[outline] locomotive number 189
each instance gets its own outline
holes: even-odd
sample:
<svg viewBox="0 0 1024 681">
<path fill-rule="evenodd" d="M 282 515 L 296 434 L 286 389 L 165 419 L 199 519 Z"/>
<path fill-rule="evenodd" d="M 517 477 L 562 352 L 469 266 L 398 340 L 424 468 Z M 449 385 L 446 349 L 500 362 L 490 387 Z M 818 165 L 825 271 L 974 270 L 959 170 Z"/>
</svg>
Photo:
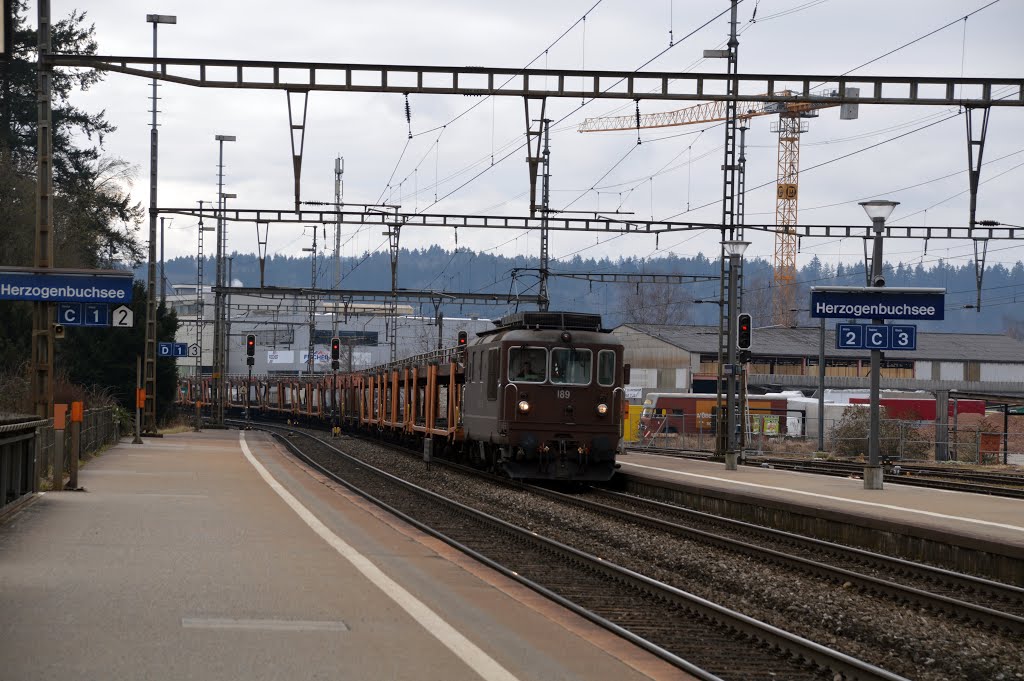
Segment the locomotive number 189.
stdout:
<svg viewBox="0 0 1024 681">
<path fill-rule="evenodd" d="M 556 395 L 558 399 L 570 399 L 570 391 L 566 389 L 560 389 L 556 391 Z"/>
</svg>

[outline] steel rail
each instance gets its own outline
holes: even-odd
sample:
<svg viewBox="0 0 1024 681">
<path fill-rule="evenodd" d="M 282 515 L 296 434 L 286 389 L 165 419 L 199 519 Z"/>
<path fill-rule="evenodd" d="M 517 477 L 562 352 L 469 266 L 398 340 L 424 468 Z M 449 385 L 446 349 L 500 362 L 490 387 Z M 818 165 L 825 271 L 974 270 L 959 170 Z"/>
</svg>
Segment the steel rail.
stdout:
<svg viewBox="0 0 1024 681">
<path fill-rule="evenodd" d="M 851 679 L 905 681 L 903 677 L 713 603 L 694 595 L 560 543 L 536 534 L 402 480 L 364 462 L 353 459 L 360 467 L 421 496 L 442 503 L 495 529 L 536 545 L 596 572 L 605 574 L 609 579 L 675 604 L 698 617 L 706 618 L 775 649 Z M 504 567 L 383 503 L 386 509 L 459 550 L 463 551 L 545 596 L 555 596 L 555 600 L 590 620 L 628 639 L 671 663 L 681 662 L 687 665 L 683 669 L 704 678 L 716 678 L 681 658 L 574 604 L 544 587 Z M 300 434 L 342 456 L 350 457 L 323 440 L 303 431 L 277 426 L 272 428 Z M 376 503 L 381 503 L 315 463 L 321 471 Z M 298 446 L 288 438 L 278 437 L 292 452 L 299 452 Z"/>
<path fill-rule="evenodd" d="M 965 615 L 974 621 L 1019 633 L 1024 633 L 1024 617 L 916 588 L 902 585 L 808 559 L 792 556 L 784 552 L 759 546 L 596 502 L 543 489 L 530 487 L 535 493 L 599 513 L 606 514 L 690 539 L 747 555 L 756 559 L 766 559 L 779 565 L 797 569 L 836 581 L 849 582 L 863 589 L 959 617 Z M 718 517 L 662 503 L 612 492 L 600 492 L 641 505 L 709 520 L 774 540 L 782 540 L 816 550 L 823 550 L 849 558 L 868 560 L 887 569 L 913 573 L 921 579 L 952 582 L 960 587 L 990 592 L 995 597 L 1024 603 L 1024 589 L 929 566 L 843 546 L 782 531 Z"/>
</svg>

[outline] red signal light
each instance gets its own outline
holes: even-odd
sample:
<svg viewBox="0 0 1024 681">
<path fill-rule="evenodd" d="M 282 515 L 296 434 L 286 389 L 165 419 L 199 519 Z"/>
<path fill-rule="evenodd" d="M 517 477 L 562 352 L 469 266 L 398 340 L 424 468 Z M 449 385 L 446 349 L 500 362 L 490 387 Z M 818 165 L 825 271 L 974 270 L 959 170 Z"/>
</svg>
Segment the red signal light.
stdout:
<svg viewBox="0 0 1024 681">
<path fill-rule="evenodd" d="M 752 318 L 749 313 L 739 313 L 737 320 L 737 348 L 741 350 L 751 350 L 751 328 Z"/>
<path fill-rule="evenodd" d="M 247 357 L 254 357 L 255 353 L 255 335 L 249 334 L 246 338 L 246 351 Z"/>
</svg>

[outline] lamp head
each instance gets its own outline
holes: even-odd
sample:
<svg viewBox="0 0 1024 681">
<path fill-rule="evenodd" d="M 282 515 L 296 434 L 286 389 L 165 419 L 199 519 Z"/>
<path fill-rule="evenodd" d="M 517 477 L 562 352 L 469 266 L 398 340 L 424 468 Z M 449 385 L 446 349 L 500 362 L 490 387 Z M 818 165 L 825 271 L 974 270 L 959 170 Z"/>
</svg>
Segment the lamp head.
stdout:
<svg viewBox="0 0 1024 681">
<path fill-rule="evenodd" d="M 864 209 L 869 218 L 873 221 L 877 219 L 887 220 L 899 202 L 884 200 L 874 200 L 859 203 Z"/>
<path fill-rule="evenodd" d="M 726 255 L 730 256 L 734 255 L 742 257 L 745 251 L 749 246 L 751 242 L 742 241 L 728 240 L 722 242 Z"/>
</svg>

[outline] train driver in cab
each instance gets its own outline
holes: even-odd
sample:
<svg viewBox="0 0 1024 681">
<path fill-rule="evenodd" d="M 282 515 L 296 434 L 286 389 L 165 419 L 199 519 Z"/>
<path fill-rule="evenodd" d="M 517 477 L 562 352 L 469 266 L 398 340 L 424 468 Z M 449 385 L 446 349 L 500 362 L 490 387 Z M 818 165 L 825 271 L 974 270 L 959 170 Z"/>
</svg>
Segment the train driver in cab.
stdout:
<svg viewBox="0 0 1024 681">
<path fill-rule="evenodd" d="M 539 381 L 543 380 L 543 375 L 539 372 L 533 370 L 531 362 L 529 359 L 525 359 L 520 366 L 520 368 L 515 379 L 527 381 Z"/>
</svg>

